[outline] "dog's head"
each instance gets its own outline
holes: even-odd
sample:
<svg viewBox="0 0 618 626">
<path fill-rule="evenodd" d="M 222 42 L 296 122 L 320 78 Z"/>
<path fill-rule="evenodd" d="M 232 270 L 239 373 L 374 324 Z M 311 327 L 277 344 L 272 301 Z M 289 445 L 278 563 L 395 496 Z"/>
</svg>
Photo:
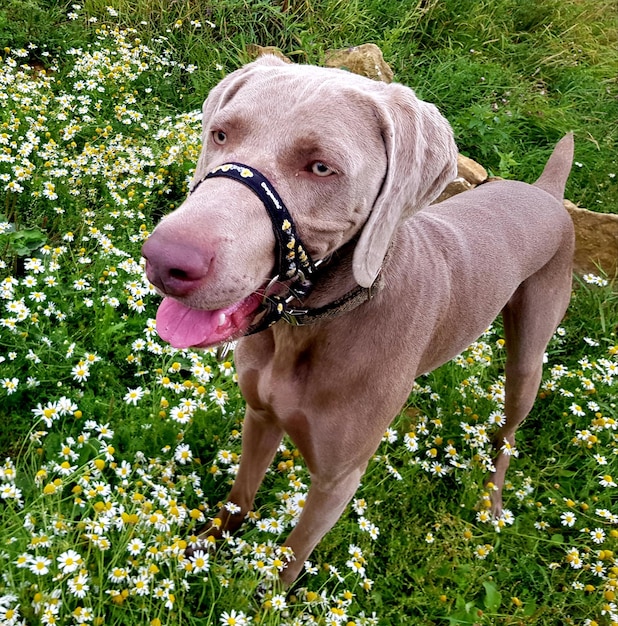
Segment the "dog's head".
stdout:
<svg viewBox="0 0 618 626">
<path fill-rule="evenodd" d="M 367 288 L 375 281 L 390 243 L 401 222 L 430 203 L 455 176 L 457 154 L 450 127 L 434 106 L 418 100 L 411 90 L 398 84 L 387 85 L 340 70 L 286 64 L 273 57 L 264 57 L 227 76 L 210 93 L 203 107 L 203 148 L 196 167 L 191 193 L 182 205 L 160 223 L 144 246 L 148 277 L 166 297 L 157 324 L 168 326 L 167 339 L 178 347 L 211 345 L 243 335 L 261 302 L 262 291 L 272 275 L 276 242 L 268 215 L 256 195 L 233 180 L 211 178 L 200 183 L 209 171 L 226 162 L 240 162 L 257 169 L 270 180 L 288 207 L 304 245 L 314 259 L 324 258 L 357 236 L 353 262 L 354 279 Z"/>
</svg>

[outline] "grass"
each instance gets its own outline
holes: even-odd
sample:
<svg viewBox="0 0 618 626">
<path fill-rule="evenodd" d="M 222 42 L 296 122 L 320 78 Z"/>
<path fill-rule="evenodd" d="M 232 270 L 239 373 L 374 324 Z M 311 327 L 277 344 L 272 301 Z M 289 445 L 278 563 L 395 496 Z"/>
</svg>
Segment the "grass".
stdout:
<svg viewBox="0 0 618 626">
<path fill-rule="evenodd" d="M 320 62 L 326 49 L 376 41 L 398 77 L 438 104 L 453 123 L 461 148 L 499 174 L 534 180 L 555 140 L 568 128 L 577 131 L 577 163 L 568 189 L 571 200 L 606 211 L 616 206 L 616 138 L 615 31 L 609 2 L 321 2 L 113 3 L 86 2 L 82 8 L 51 1 L 9 0 L 0 11 L 0 33 L 6 45 L 0 70 L 0 173 L 3 192 L 0 213 L 0 498 L 0 624 L 424 624 L 582 624 L 618 624 L 618 520 L 616 513 L 618 310 L 615 287 L 603 277 L 587 276 L 577 282 L 568 316 L 549 347 L 546 371 L 536 406 L 520 433 L 505 492 L 506 515 L 496 523 L 487 516 L 483 483 L 491 455 L 487 435 L 501 418 L 503 354 L 499 322 L 455 361 L 418 380 L 408 404 L 387 433 L 350 508 L 312 556 L 313 565 L 287 596 L 275 584 L 280 544 L 300 511 L 310 478 L 292 445 L 282 446 L 260 493 L 255 514 L 240 534 L 200 559 L 184 559 L 182 548 L 226 494 L 238 463 L 243 409 L 232 363 L 218 363 L 211 353 L 176 352 L 158 340 L 152 321 L 158 303 L 139 266 L 139 247 L 158 218 L 181 201 L 200 148 L 197 109 L 208 90 L 225 73 L 247 59 L 248 43 L 276 44 L 298 61 Z"/>
<path fill-rule="evenodd" d="M 79 23 L 66 18 L 71 3 L 51 0 L 9 0 L 0 12 L 0 25 L 12 47 L 39 46 L 30 56 L 44 63 L 43 50 L 59 50 L 91 38 L 98 24 L 109 20 L 125 28 L 136 28 L 144 40 L 151 43 L 164 35 L 173 51 L 176 60 L 196 67 L 190 74 L 178 73 L 156 83 L 156 96 L 173 109 L 188 110 L 198 108 L 212 86 L 225 74 L 249 59 L 248 44 L 277 45 L 295 61 L 321 64 L 327 49 L 346 47 L 370 41 L 380 45 L 398 80 L 413 87 L 424 98 L 437 104 L 453 125 L 461 152 L 482 162 L 494 174 L 532 181 L 556 140 L 572 129 L 577 137 L 576 163 L 566 195 L 588 209 L 616 212 L 618 134 L 618 105 L 615 67 L 618 62 L 618 31 L 613 0 L 558 1 L 512 0 L 489 1 L 465 0 L 403 2 L 322 0 L 318 2 L 228 0 L 224 2 L 158 1 L 151 0 L 138 2 L 90 0 L 84 3 Z"/>
</svg>

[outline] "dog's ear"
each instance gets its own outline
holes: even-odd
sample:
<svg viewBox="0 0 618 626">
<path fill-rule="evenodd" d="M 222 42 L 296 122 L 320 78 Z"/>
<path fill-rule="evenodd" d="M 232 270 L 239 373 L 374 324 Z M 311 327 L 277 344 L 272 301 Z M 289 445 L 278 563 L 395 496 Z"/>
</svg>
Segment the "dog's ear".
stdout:
<svg viewBox="0 0 618 626">
<path fill-rule="evenodd" d="M 251 75 L 265 67 L 274 66 L 288 66 L 284 61 L 272 55 L 264 55 L 255 61 L 244 66 L 228 75 L 211 90 L 203 104 L 202 111 L 202 147 L 190 187 L 191 191 L 202 180 L 207 173 L 206 168 L 208 161 L 208 149 L 210 138 L 210 122 L 215 113 L 225 106 L 236 94 L 249 79 Z"/>
<path fill-rule="evenodd" d="M 376 278 L 396 229 L 401 222 L 426 206 L 439 195 L 446 185 L 456 177 L 457 150 L 450 125 L 434 105 L 419 100 L 411 89 L 398 84 L 386 85 L 382 92 L 372 94 L 377 104 L 377 113 L 385 146 L 387 161 L 387 169 L 380 193 L 364 226 L 354 253 L 353 264 L 354 277 L 358 284 L 369 288 Z"/>
</svg>

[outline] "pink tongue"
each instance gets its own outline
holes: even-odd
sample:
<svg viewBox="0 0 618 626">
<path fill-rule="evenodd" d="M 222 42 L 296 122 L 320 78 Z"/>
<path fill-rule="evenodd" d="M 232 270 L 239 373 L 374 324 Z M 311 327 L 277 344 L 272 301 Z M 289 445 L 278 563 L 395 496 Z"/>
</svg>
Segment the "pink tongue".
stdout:
<svg viewBox="0 0 618 626">
<path fill-rule="evenodd" d="M 226 308 L 212 311 L 192 309 L 171 298 L 164 298 L 159 307 L 156 317 L 156 328 L 160 337 L 174 347 L 180 349 L 191 347 L 206 347 L 215 345 L 224 341 L 237 338 L 245 332 L 251 323 L 250 314 L 254 312 L 258 306 L 260 301 L 259 296 L 253 295 L 240 302 Z"/>
</svg>

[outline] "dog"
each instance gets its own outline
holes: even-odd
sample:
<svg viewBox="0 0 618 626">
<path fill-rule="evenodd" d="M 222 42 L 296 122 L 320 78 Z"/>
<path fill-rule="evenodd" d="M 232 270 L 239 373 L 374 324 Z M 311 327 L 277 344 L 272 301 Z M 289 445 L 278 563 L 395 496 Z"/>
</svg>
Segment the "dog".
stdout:
<svg viewBox="0 0 618 626">
<path fill-rule="evenodd" d="M 297 578 L 311 552 L 344 511 L 385 431 L 406 402 L 416 377 L 452 359 L 478 338 L 501 312 L 506 342 L 505 423 L 495 432 L 495 468 L 490 477 L 493 515 L 500 516 L 508 455 L 499 451 L 505 441 L 514 446 L 515 431 L 531 409 L 540 385 L 544 350 L 570 303 L 574 231 L 562 200 L 573 157 L 573 134 L 561 139 L 536 184 L 496 180 L 432 206 L 432 202 L 456 175 L 457 150 L 450 126 L 434 105 L 419 100 L 411 89 L 398 84 L 384 84 L 340 70 L 288 64 L 268 55 L 228 75 L 209 94 L 203 106 L 203 145 L 187 200 L 158 224 L 143 246 L 147 277 L 164 297 L 157 315 L 157 331 L 176 348 L 205 347 L 238 340 L 234 358 L 246 406 L 240 467 L 227 500 L 236 506 L 220 509 L 217 522 L 201 536 L 236 530 L 252 508 L 255 495 L 285 432 L 299 449 L 310 471 L 311 485 L 301 516 L 284 543 L 293 554 L 279 575 L 287 586 Z"/>
</svg>

